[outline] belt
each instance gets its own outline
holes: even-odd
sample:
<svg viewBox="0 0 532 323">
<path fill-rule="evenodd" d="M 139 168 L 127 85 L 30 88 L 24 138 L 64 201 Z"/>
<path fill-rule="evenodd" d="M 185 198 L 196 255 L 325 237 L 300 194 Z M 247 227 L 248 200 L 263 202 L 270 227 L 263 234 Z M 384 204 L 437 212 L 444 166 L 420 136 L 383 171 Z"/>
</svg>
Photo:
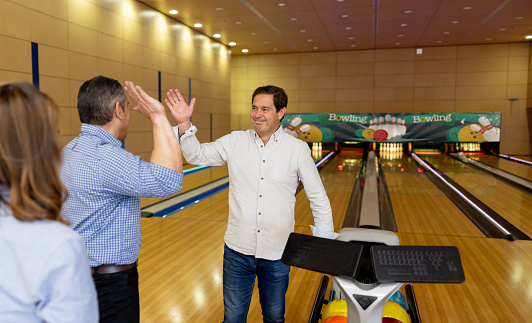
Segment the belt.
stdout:
<svg viewBox="0 0 532 323">
<path fill-rule="evenodd" d="M 91 267 L 91 273 L 94 274 L 110 274 L 119 272 L 127 270 L 133 268 L 137 267 L 137 260 L 133 263 L 124 265 L 105 264 L 95 267 Z"/>
</svg>

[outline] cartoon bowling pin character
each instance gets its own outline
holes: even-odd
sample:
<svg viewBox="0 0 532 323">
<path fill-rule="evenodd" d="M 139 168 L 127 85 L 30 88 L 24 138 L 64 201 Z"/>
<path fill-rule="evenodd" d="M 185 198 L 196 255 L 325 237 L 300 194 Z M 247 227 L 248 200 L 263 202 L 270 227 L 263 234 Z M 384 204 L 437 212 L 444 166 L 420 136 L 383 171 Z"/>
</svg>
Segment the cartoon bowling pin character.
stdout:
<svg viewBox="0 0 532 323">
<path fill-rule="evenodd" d="M 488 118 L 484 117 L 480 117 L 479 119 L 479 123 L 483 126 L 487 128 L 486 133 L 492 133 L 488 136 L 490 136 L 490 138 L 495 138 L 497 139 L 490 140 L 486 139 L 489 141 L 499 141 L 500 136 L 499 132 L 499 128 L 496 128 L 491 125 L 491 123 Z"/>
<path fill-rule="evenodd" d="M 295 137 L 297 137 L 297 135 L 294 130 L 300 123 L 301 125 L 302 119 L 299 117 L 294 117 L 294 119 L 292 119 L 290 123 L 287 127 L 283 129 L 285 133 L 289 134 Z"/>
<path fill-rule="evenodd" d="M 479 125 L 475 124 L 471 124 L 470 127 L 472 130 L 478 132 L 482 134 L 484 138 L 485 139 L 490 142 L 495 141 L 499 141 L 499 136 L 497 133 L 488 131 L 481 128 Z"/>
</svg>

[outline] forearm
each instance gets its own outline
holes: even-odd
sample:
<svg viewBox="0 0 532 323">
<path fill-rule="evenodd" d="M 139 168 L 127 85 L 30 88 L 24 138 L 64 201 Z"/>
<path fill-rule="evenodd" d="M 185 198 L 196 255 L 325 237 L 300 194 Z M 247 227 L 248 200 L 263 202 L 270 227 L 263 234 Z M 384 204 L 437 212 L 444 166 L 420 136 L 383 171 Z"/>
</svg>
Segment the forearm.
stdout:
<svg viewBox="0 0 532 323">
<path fill-rule="evenodd" d="M 189 118 L 188 120 L 184 121 L 185 122 L 178 123 L 178 128 L 179 136 L 180 136 L 191 127 L 191 123 Z"/>
<path fill-rule="evenodd" d="M 153 138 L 154 146 L 150 160 L 151 163 L 174 170 L 179 172 L 183 172 L 183 166 L 181 150 L 173 130 L 166 116 L 163 116 L 152 119 L 153 131 Z"/>
</svg>

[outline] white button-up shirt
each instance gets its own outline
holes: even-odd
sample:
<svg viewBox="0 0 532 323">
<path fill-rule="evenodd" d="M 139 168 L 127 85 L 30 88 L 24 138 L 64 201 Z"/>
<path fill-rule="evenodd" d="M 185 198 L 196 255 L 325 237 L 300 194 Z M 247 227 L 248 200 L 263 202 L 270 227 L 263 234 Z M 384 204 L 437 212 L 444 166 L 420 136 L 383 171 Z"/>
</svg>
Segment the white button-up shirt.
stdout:
<svg viewBox="0 0 532 323">
<path fill-rule="evenodd" d="M 295 220 L 294 216 L 295 194 L 300 179 L 303 184 L 312 209 L 315 225 L 321 231 L 334 232 L 331 207 L 320 177 L 313 161 L 309 147 L 306 143 L 283 132 L 282 126 L 273 134 L 266 146 L 254 130 L 236 131 L 222 137 L 214 142 L 200 144 L 195 135 L 197 128 L 192 126 L 180 137 L 180 144 L 185 158 L 190 164 L 206 166 L 219 166 L 227 164 L 229 173 L 229 215 L 225 241 L 228 247 L 240 253 L 270 260 L 280 260 L 289 235 L 294 229 Z M 177 136 L 179 131 L 176 126 L 174 130 Z"/>
</svg>

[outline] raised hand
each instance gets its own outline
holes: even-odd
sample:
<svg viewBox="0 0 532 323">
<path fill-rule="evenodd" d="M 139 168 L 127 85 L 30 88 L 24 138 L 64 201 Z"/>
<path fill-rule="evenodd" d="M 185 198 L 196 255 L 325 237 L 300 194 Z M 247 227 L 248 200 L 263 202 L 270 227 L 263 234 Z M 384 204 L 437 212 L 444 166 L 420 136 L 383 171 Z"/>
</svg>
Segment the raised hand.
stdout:
<svg viewBox="0 0 532 323">
<path fill-rule="evenodd" d="M 167 93 L 167 98 L 165 101 L 175 119 L 180 126 L 184 124 L 189 124 L 191 116 L 192 116 L 195 102 L 197 100 L 194 98 L 192 99 L 189 106 L 186 102 L 178 89 L 170 89 Z"/>
<path fill-rule="evenodd" d="M 126 84 L 125 88 L 126 92 L 130 95 L 137 105 L 132 109 L 139 112 L 151 120 L 155 117 L 160 116 L 165 116 L 166 114 L 164 106 L 157 100 L 150 96 L 139 86 L 130 81 L 126 81 L 125 84 Z"/>
</svg>

